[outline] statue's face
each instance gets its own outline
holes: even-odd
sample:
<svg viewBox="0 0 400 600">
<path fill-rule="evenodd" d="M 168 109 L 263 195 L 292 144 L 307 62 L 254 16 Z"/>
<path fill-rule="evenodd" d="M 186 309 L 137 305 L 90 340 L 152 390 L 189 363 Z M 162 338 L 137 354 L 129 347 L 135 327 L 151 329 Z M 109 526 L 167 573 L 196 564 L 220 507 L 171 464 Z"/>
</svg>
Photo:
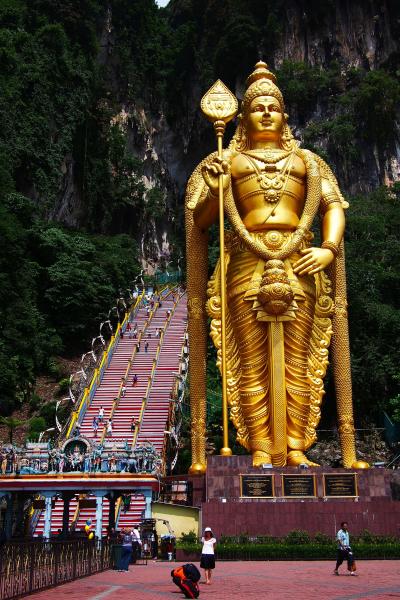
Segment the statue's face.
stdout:
<svg viewBox="0 0 400 600">
<path fill-rule="evenodd" d="M 268 140 L 280 137 L 284 123 L 284 117 L 278 100 L 272 96 L 259 96 L 251 102 L 248 113 L 246 117 L 247 125 L 247 132 L 251 139 L 258 140 Z"/>
</svg>

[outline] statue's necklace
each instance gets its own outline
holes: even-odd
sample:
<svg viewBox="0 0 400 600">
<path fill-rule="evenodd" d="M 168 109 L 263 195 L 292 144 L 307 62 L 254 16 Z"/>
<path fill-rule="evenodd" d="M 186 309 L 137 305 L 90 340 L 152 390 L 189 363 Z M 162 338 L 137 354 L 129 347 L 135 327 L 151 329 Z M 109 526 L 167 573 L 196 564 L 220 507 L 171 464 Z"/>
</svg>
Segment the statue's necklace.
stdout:
<svg viewBox="0 0 400 600">
<path fill-rule="evenodd" d="M 260 150 L 247 150 L 242 153 L 257 160 L 265 163 L 269 165 L 273 165 L 277 163 L 287 157 L 291 152 L 291 150 L 287 151 L 283 150 L 278 152 L 266 149 Z"/>
<path fill-rule="evenodd" d="M 260 187 L 264 192 L 264 198 L 266 202 L 273 204 L 277 204 L 281 199 L 284 187 L 286 184 L 292 161 L 288 159 L 285 163 L 282 169 L 278 171 L 276 163 L 291 155 L 293 151 L 283 151 L 277 154 L 267 153 L 264 150 L 264 156 L 258 155 L 253 151 L 243 152 L 254 167 Z M 255 159 L 265 163 L 265 167 L 261 170 L 255 161 Z"/>
</svg>

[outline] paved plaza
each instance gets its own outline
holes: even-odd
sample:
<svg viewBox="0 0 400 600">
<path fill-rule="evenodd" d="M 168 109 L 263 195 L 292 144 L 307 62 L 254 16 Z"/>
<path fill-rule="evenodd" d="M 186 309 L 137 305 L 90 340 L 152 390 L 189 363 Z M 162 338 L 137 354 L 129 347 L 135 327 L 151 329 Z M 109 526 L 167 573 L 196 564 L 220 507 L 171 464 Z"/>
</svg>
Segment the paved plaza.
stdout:
<svg viewBox="0 0 400 600">
<path fill-rule="evenodd" d="M 323 561 L 317 562 L 224 562 L 217 563 L 212 585 L 208 586 L 201 584 L 200 598 L 212 600 L 229 600 L 233 599 L 260 600 L 267 598 L 272 600 L 381 600 L 400 599 L 400 561 L 358 561 L 358 577 L 348 576 L 343 565 L 341 568 L 343 573 L 340 577 L 332 575 L 333 563 Z M 115 571 L 108 571 L 29 596 L 37 600 L 120 600 L 124 599 L 145 600 L 160 600 L 166 598 L 177 600 L 185 597 L 171 581 L 170 571 L 176 563 L 150 563 L 146 566 L 131 566 L 129 573 L 119 573 Z"/>
</svg>

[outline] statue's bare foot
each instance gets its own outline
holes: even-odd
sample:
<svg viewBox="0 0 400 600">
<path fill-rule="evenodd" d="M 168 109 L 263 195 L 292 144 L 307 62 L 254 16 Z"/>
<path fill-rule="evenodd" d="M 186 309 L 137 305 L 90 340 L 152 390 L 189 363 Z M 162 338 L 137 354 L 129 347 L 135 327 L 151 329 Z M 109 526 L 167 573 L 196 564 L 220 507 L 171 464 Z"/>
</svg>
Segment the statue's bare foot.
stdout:
<svg viewBox="0 0 400 600">
<path fill-rule="evenodd" d="M 306 456 L 302 451 L 298 451 L 292 450 L 288 452 L 287 457 L 287 465 L 290 466 L 297 466 L 301 464 L 305 464 L 310 467 L 314 467 L 321 466 L 309 460 Z"/>
<path fill-rule="evenodd" d="M 271 455 L 263 451 L 255 451 L 252 455 L 252 459 L 253 467 L 259 467 L 264 464 L 272 464 L 272 462 Z"/>
</svg>

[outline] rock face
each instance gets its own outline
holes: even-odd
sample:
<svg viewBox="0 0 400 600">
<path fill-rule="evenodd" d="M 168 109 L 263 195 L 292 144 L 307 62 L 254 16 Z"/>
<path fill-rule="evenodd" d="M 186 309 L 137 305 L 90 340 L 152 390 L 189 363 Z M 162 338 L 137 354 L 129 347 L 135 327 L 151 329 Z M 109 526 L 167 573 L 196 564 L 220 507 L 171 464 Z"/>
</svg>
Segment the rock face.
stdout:
<svg viewBox="0 0 400 600">
<path fill-rule="evenodd" d="M 229 0 L 202 2 L 202 11 L 194 0 L 171 0 L 170 5 L 163 13 L 169 27 L 178 34 L 184 24 L 195 23 L 195 52 L 191 72 L 181 73 L 186 82 L 184 96 L 175 98 L 178 108 L 173 119 L 167 117 L 173 97 L 161 99 L 158 108 L 150 107 L 144 98 L 123 97 L 118 76 L 121 58 L 113 47 L 120 33 L 113 21 L 112 8 L 108 9 L 100 39 L 99 63 L 108 73 L 105 85 L 113 99 L 114 115 L 124 110 L 128 116 L 126 124 L 127 151 L 142 161 L 144 186 L 147 192 L 155 188 L 160 190 L 166 202 L 162 217 L 149 214 L 145 217 L 131 210 L 120 231 L 135 232 L 143 254 L 143 264 L 150 272 L 162 261 L 170 260 L 175 239 L 183 240 L 183 194 L 188 177 L 199 160 L 216 148 L 212 129 L 199 113 L 199 101 L 206 88 L 200 75 L 201 61 L 208 60 L 211 66 L 210 73 L 225 80 L 232 88 L 231 73 L 235 72 L 234 91 L 240 97 L 243 92 L 245 80 L 259 55 L 278 71 L 286 61 L 302 62 L 323 72 L 336 64 L 342 77 L 342 92 L 346 87 L 349 73 L 353 68 L 371 71 L 384 68 L 391 69 L 399 56 L 399 8 L 391 0 L 365 0 L 315 1 L 289 0 L 285 2 L 271 2 L 270 11 L 274 18 L 274 27 L 268 23 L 269 13 L 263 16 L 247 2 L 242 2 L 244 18 L 252 21 L 253 41 L 243 48 L 243 60 L 229 66 L 226 74 L 218 56 L 218 36 L 226 40 L 225 56 L 230 53 L 227 16 L 236 9 Z M 389 184 L 399 179 L 400 148 L 394 137 L 391 147 L 383 150 L 373 143 L 366 143 L 356 140 L 357 165 L 351 164 L 339 153 L 328 159 L 338 177 L 343 191 L 352 194 L 370 191 L 381 184 Z M 57 202 L 51 213 L 51 217 L 72 226 L 80 226 L 85 213 L 85 202 L 75 182 L 74 160 L 68 156 L 64 162 L 63 185 Z M 291 127 L 300 141 L 304 141 L 304 132 L 310 125 L 336 118 L 338 109 L 330 97 L 317 101 L 307 115 L 301 115 L 296 107 L 288 106 Z M 327 151 L 327 140 L 323 132 L 313 146 Z M 129 219 L 135 221 L 135 227 L 125 225 Z M 217 31 L 215 39 L 209 32 L 211 28 Z"/>
<path fill-rule="evenodd" d="M 394 3 L 388 2 L 365 2 L 346 0 L 340 0 L 336 2 L 320 2 L 321 6 L 317 9 L 317 3 L 305 3 L 292 0 L 285 3 L 285 15 L 283 39 L 281 46 L 275 53 L 276 64 L 285 59 L 305 62 L 323 67 L 336 59 L 346 68 L 352 67 L 370 69 L 378 68 L 397 52 L 396 31 L 399 25 L 392 20 Z"/>
</svg>

